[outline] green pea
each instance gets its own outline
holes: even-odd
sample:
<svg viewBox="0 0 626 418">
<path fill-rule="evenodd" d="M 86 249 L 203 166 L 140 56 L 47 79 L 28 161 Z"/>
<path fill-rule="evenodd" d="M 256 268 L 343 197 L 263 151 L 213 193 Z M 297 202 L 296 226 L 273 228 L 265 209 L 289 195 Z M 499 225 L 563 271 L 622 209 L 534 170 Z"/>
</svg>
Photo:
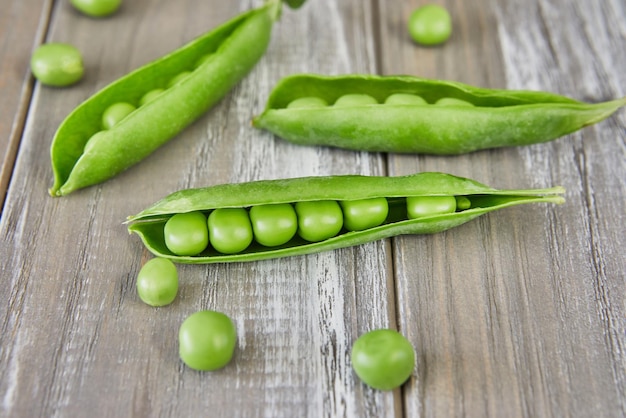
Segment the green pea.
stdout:
<svg viewBox="0 0 626 418">
<path fill-rule="evenodd" d="M 400 93 L 396 93 L 388 96 L 384 103 L 392 105 L 426 105 L 427 101 L 420 96 L 414 94 Z"/>
<path fill-rule="evenodd" d="M 465 196 L 457 196 L 455 197 L 456 201 L 456 209 L 459 210 L 466 210 L 470 208 L 471 206 L 471 202 L 469 198 Z"/>
<path fill-rule="evenodd" d="M 211 244 L 218 252 L 226 254 L 233 254 L 238 253 L 246 249 L 251 243 L 253 239 L 253 235 L 252 228 L 248 214 L 246 210 L 242 208 L 220 208 L 211 212 L 208 218 L 209 239 Z"/>
<path fill-rule="evenodd" d="M 140 100 L 140 106 L 143 106 L 157 99 L 165 90 L 160 88 L 158 88 L 150 91 L 143 96 Z"/>
<path fill-rule="evenodd" d="M 36 48 L 31 58 L 30 64 L 31 70 L 35 78 L 45 85 L 59 87 L 69 86 L 76 83 L 83 77 L 84 71 L 83 60 L 82 55 L 78 49 L 71 45 L 63 43 L 47 43 Z"/>
<path fill-rule="evenodd" d="M 344 227 L 350 231 L 359 231 L 375 227 L 381 225 L 385 220 L 389 211 L 389 205 L 385 197 L 347 201 L 340 201 L 344 218 Z"/>
<path fill-rule="evenodd" d="M 168 219 L 164 227 L 164 237 L 167 248 L 173 253 L 180 256 L 190 256 L 200 254 L 208 245 L 209 240 L 205 214 L 199 211 L 194 211 L 190 212 L 176 214 Z"/>
<path fill-rule="evenodd" d="M 289 5 L 290 8 L 295 9 L 299 8 L 300 7 L 304 4 L 306 0 L 284 0 L 285 3 Z"/>
<path fill-rule="evenodd" d="M 362 381 L 373 388 L 381 390 L 392 390 L 402 385 L 411 376 L 415 361 L 415 354 L 411 343 L 402 335 L 395 330 L 387 329 L 377 329 L 362 335 L 354 343 L 351 352 L 351 360 L 353 368 Z"/>
<path fill-rule="evenodd" d="M 347 94 L 338 98 L 334 104 L 335 107 L 343 107 L 358 106 L 376 104 L 378 103 L 376 99 L 370 95 L 364 94 Z"/>
<path fill-rule="evenodd" d="M 121 4 L 121 0 L 71 0 L 71 4 L 78 10 L 87 15 L 93 17 L 103 17 L 108 16 L 112 14 L 117 11 Z"/>
<path fill-rule="evenodd" d="M 262 245 L 270 247 L 285 244 L 293 238 L 297 231 L 298 223 L 295 211 L 291 204 L 270 204 L 266 205 L 259 205 L 251 207 L 249 214 L 253 230 L 255 240 Z"/>
<path fill-rule="evenodd" d="M 84 149 L 83 153 L 85 154 L 89 152 L 93 149 L 95 145 L 103 139 L 105 132 L 103 131 L 99 131 L 92 135 L 86 143 L 84 147 Z"/>
<path fill-rule="evenodd" d="M 408 30 L 413 40 L 419 44 L 431 46 L 443 43 L 448 40 L 452 32 L 452 27 L 450 14 L 444 7 L 434 4 L 430 4 L 418 8 L 410 15 L 408 25 Z"/>
<path fill-rule="evenodd" d="M 287 106 L 288 109 L 301 108 L 316 108 L 327 107 L 328 103 L 324 99 L 317 97 L 304 97 L 293 100 Z"/>
<path fill-rule="evenodd" d="M 102 118 L 102 124 L 104 129 L 110 129 L 116 125 L 120 122 L 127 116 L 131 113 L 136 110 L 136 107 L 131 104 L 124 102 L 118 102 L 108 107 L 104 112 Z"/>
<path fill-rule="evenodd" d="M 195 313 L 186 318 L 179 328 L 179 355 L 183 362 L 189 367 L 196 370 L 207 371 L 219 369 L 227 365 L 232 360 L 236 344 L 236 329 L 231 319 L 226 315 L 220 312 L 206 310 Z"/>
<path fill-rule="evenodd" d="M 337 201 L 327 200 L 321 200 L 317 201 L 312 201 L 296 202 L 295 208 L 298 219 L 298 234 L 304 239 L 308 241 L 315 242 L 324 240 L 333 237 L 339 233 L 343 225 L 343 214 Z"/>
<path fill-rule="evenodd" d="M 420 217 L 443 214 L 450 213 L 454 213 L 456 209 L 456 198 L 453 196 L 415 196 L 407 198 L 407 212 L 409 219 L 415 219 Z"/>
<path fill-rule="evenodd" d="M 180 73 L 171 79 L 167 87 L 170 88 L 182 82 L 189 77 L 192 73 L 191 71 L 185 71 Z"/>
<path fill-rule="evenodd" d="M 148 305 L 157 307 L 167 305 L 173 302 L 176 297 L 178 290 L 178 276 L 176 268 L 171 260 L 163 258 L 153 258 L 144 264 L 138 274 L 136 286 L 138 294 L 141 300 Z"/>
<path fill-rule="evenodd" d="M 467 101 L 460 99 L 448 97 L 447 97 L 439 99 L 435 103 L 435 105 L 440 106 L 453 106 L 470 107 L 475 106 L 471 103 Z"/>
</svg>

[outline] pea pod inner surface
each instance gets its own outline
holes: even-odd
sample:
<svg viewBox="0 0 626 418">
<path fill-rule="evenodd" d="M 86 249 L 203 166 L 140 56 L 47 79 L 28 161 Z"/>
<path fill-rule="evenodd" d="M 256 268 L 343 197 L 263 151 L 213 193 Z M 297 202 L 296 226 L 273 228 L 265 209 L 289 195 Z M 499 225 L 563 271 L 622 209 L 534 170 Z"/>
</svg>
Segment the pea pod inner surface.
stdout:
<svg viewBox="0 0 626 418">
<path fill-rule="evenodd" d="M 536 91 L 486 89 L 451 81 L 425 79 L 411 76 L 386 76 L 364 75 L 326 76 L 307 74 L 287 76 L 277 84 L 270 95 L 265 110 L 252 121 L 255 127 L 267 130 L 286 140 L 303 145 L 323 145 L 358 150 L 406 153 L 457 154 L 490 148 L 527 145 L 549 141 L 605 119 L 626 104 L 626 98 L 595 104 L 589 104 L 551 93 Z M 378 103 L 349 106 L 333 106 L 346 95 L 369 95 Z M 418 105 L 388 99 L 395 95 L 412 95 L 421 99 Z M 289 106 L 291 102 L 301 101 L 314 98 L 328 106 Z"/>
<path fill-rule="evenodd" d="M 134 216 L 129 217 L 129 231 L 138 234 L 147 248 L 156 255 L 184 263 L 207 263 L 257 260 L 312 253 L 350 246 L 403 234 L 426 234 L 440 232 L 462 224 L 491 211 L 522 204 L 539 202 L 562 203 L 564 190 L 560 187 L 530 190 L 496 190 L 472 180 L 441 173 L 422 173 L 399 177 L 351 176 L 310 177 L 220 185 L 199 189 L 189 189 L 174 193 Z M 386 198 L 390 210 L 381 225 L 351 232 L 344 227 L 335 236 L 316 242 L 310 242 L 296 234 L 286 243 L 272 247 L 264 246 L 255 241 L 244 250 L 236 254 L 222 254 L 210 246 L 200 253 L 192 256 L 174 254 L 166 245 L 163 232 L 166 222 L 175 214 L 197 211 L 207 214 L 216 209 L 229 208 L 242 208 L 246 210 L 258 205 L 279 204 L 295 205 L 299 202 L 339 201 Z M 407 213 L 407 198 L 420 197 L 450 197 L 466 203 L 455 208 L 411 218 Z"/>
<path fill-rule="evenodd" d="M 62 196 L 83 187 L 99 183 L 116 175 L 144 158 L 191 123 L 218 101 L 249 72 L 264 53 L 269 43 L 273 23 L 280 13 L 280 1 L 270 0 L 266 5 L 242 14 L 199 37 L 180 48 L 118 79 L 95 94 L 77 107 L 62 123 L 56 133 L 51 146 L 51 159 L 55 182 L 49 191 L 52 196 Z M 106 110 L 119 103 L 125 103 L 137 108 L 108 129 L 103 129 L 102 119 Z M 86 144 L 96 133 L 99 139 L 86 148 Z M 157 91 L 161 93 L 150 100 L 144 97 Z"/>
</svg>

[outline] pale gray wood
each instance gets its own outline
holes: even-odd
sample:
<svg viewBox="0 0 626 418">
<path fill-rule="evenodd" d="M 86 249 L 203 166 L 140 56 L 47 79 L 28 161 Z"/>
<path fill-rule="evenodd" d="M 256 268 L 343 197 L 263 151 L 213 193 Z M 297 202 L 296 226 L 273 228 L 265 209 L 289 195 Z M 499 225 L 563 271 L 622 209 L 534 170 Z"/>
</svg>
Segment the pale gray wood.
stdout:
<svg viewBox="0 0 626 418">
<path fill-rule="evenodd" d="M 567 203 L 558 207 L 533 206 L 502 211 L 456 229 L 431 237 L 404 237 L 393 242 L 400 329 L 411 337 L 418 355 L 417 375 L 404 390 L 406 416 L 482 416 L 533 417 L 538 416 L 617 417 L 626 415 L 626 358 L 623 351 L 626 344 L 625 221 L 625 115 L 623 110 L 613 118 L 552 143 L 523 148 L 486 151 L 458 157 L 390 156 L 390 175 L 423 170 L 439 170 L 470 177 L 500 188 L 542 187 L 559 184 L 567 187 Z M 626 69 L 625 4 L 619 1 L 512 1 L 480 2 L 445 1 L 452 13 L 455 31 L 448 43 L 438 48 L 422 48 L 412 44 L 400 26 L 419 1 L 381 4 L 381 72 L 405 73 L 456 80 L 487 87 L 547 90 L 594 102 L 624 96 Z"/>
<path fill-rule="evenodd" d="M 0 209 L 3 205 L 7 188 L 9 182 L 23 129 L 33 85 L 29 65 L 32 48 L 43 40 L 46 31 L 52 0 L 33 0 L 15 1 L 11 0 L 3 4 L 0 14 L 0 166 Z"/>
<path fill-rule="evenodd" d="M 37 86 L 0 229 L 3 280 L 2 295 L 9 303 L 0 308 L 2 322 L 0 368 L 0 391 L 3 395 L 2 414 L 13 416 L 202 416 L 209 414 L 224 416 L 396 416 L 400 409 L 400 391 L 383 393 L 366 388 L 355 376 L 348 361 L 351 344 L 358 335 L 372 328 L 395 325 L 393 283 L 388 243 L 383 242 L 322 254 L 260 263 L 180 267 L 181 288 L 178 300 L 170 307 L 154 309 L 139 302 L 134 289 L 135 275 L 149 256 L 136 237 L 126 234 L 123 219 L 179 188 L 256 179 L 344 173 L 384 174 L 383 160 L 377 155 L 295 146 L 250 128 L 250 117 L 261 111 L 270 89 L 282 77 L 297 70 L 331 73 L 374 72 L 374 43 L 371 28 L 372 10 L 356 2 L 312 1 L 296 13 L 285 9 L 268 53 L 251 74 L 203 118 L 141 164 L 110 181 L 63 198 L 47 197 L 47 189 L 51 184 L 48 149 L 56 127 L 74 106 L 104 85 L 132 69 L 163 54 L 230 17 L 262 2 L 143 1 L 126 2 L 118 14 L 105 20 L 88 19 L 72 10 L 67 2 L 56 2 L 49 36 L 51 40 L 72 42 L 85 52 L 86 78 L 76 87 L 59 91 Z M 238 325 L 239 341 L 234 361 L 224 369 L 213 373 L 198 373 L 183 366 L 177 357 L 177 328 L 186 316 L 200 309 L 217 309 L 230 315 Z"/>
<path fill-rule="evenodd" d="M 625 222 L 624 111 L 604 122 L 554 142 L 525 148 L 486 151 L 455 157 L 379 155 L 293 145 L 250 127 L 250 118 L 261 111 L 271 87 L 283 76 L 297 72 L 343 73 L 360 72 L 402 73 L 457 80 L 488 87 L 543 89 L 594 102 L 625 95 L 624 6 L 623 1 L 445 1 L 454 16 L 455 34 L 443 47 L 422 48 L 412 44 L 406 32 L 406 18 L 419 1 L 374 2 L 311 0 L 297 13 L 286 9 L 277 25 L 269 51 L 252 73 L 209 113 L 144 162 L 112 180 L 58 200 L 45 195 L 52 182 L 48 151 L 56 126 L 80 101 L 121 75 L 157 57 L 261 1 L 216 2 L 139 0 L 125 3 L 119 14 L 104 20 L 89 19 L 76 13 L 67 2 L 56 2 L 47 39 L 74 43 L 84 51 L 87 71 L 84 81 L 69 89 L 35 88 L 16 165 L 2 164 L 13 177 L 0 225 L 1 297 L 7 303 L 0 305 L 0 416 L 411 416 L 625 416 L 626 346 Z M 500 188 L 539 187 L 560 184 L 568 189 L 566 205 L 555 207 L 538 205 L 501 211 L 440 235 L 407 237 L 317 255 L 245 264 L 180 267 L 181 295 L 171 307 L 152 309 L 138 301 L 134 287 L 138 269 L 150 256 L 123 227 L 124 218 L 176 189 L 226 182 L 308 175 L 354 173 L 395 175 L 434 169 L 470 177 Z M 350 369 L 349 350 L 354 339 L 367 330 L 383 326 L 398 327 L 416 345 L 417 365 L 411 380 L 399 391 L 384 393 L 365 388 Z M 216 309 L 228 313 L 236 322 L 240 337 L 234 361 L 222 371 L 201 374 L 185 368 L 177 358 L 176 331 L 185 316 L 199 309 Z"/>
</svg>

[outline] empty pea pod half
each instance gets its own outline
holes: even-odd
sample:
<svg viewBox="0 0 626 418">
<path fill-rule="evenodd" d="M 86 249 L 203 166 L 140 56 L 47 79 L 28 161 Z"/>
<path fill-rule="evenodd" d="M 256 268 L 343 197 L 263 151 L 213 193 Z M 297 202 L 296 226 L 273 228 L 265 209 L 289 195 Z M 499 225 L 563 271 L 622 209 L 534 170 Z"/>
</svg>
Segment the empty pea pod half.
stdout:
<svg viewBox="0 0 626 418">
<path fill-rule="evenodd" d="M 459 154 L 490 148 L 529 145 L 549 141 L 605 119 L 626 104 L 626 98 L 595 104 L 589 104 L 551 93 L 535 91 L 486 89 L 450 81 L 434 80 L 408 76 L 349 75 L 330 76 L 300 74 L 283 78 L 271 92 L 265 110 L 253 120 L 253 126 L 269 131 L 286 140 L 303 145 L 322 145 L 357 150 L 400 153 Z"/>
<path fill-rule="evenodd" d="M 137 233 L 148 250 L 157 256 L 168 258 L 180 263 L 208 263 L 250 261 L 313 253 L 357 245 L 372 241 L 404 234 L 430 234 L 440 232 L 465 223 L 483 214 L 508 207 L 530 203 L 564 203 L 562 187 L 524 190 L 498 190 L 469 179 L 441 173 L 420 173 L 411 175 L 393 177 L 348 175 L 320 177 L 308 177 L 217 185 L 205 188 L 181 190 L 172 194 L 136 215 L 128 217 L 128 232 Z"/>
<path fill-rule="evenodd" d="M 55 182 L 49 191 L 52 196 L 63 196 L 81 188 L 105 181 L 140 161 L 177 134 L 211 107 L 248 73 L 264 53 L 269 43 L 273 23 L 280 15 L 281 1 L 269 0 L 265 5 L 242 14 L 170 53 L 126 75 L 94 94 L 70 113 L 57 130 L 51 146 L 51 160 Z"/>
</svg>

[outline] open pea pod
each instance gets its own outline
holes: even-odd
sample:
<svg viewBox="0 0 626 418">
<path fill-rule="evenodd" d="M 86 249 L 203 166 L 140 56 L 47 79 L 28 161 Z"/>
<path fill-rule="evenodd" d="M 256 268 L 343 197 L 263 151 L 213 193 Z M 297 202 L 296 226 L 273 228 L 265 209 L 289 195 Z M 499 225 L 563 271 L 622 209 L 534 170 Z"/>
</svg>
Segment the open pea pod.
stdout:
<svg viewBox="0 0 626 418">
<path fill-rule="evenodd" d="M 186 127 L 218 101 L 251 70 L 264 53 L 269 43 L 273 23 L 280 14 L 281 1 L 270 0 L 263 6 L 240 15 L 172 52 L 126 75 L 100 90 L 77 107 L 62 123 L 55 134 L 51 148 L 51 159 L 55 182 L 49 192 L 54 196 L 62 196 L 84 187 L 99 183 L 112 177 L 143 159 Z"/>
<path fill-rule="evenodd" d="M 550 141 L 607 118 L 626 103 L 626 98 L 595 104 L 588 104 L 547 92 L 487 89 L 450 81 L 432 80 L 409 76 L 386 76 L 364 75 L 329 76 L 303 74 L 285 77 L 273 88 L 264 112 L 253 120 L 254 127 L 267 130 L 284 139 L 301 145 L 321 145 L 358 150 L 400 153 L 459 154 L 490 148 L 526 145 Z"/>
<path fill-rule="evenodd" d="M 562 203 L 564 190 L 560 187 L 530 190 L 498 190 L 468 179 L 441 173 L 422 173 L 406 176 L 386 177 L 350 175 L 319 177 L 309 177 L 218 185 L 205 188 L 181 190 L 170 195 L 134 216 L 128 218 L 128 232 L 138 234 L 148 250 L 157 256 L 168 258 L 181 263 L 206 263 L 248 261 L 313 253 L 351 246 L 403 234 L 432 234 L 460 225 L 486 213 L 512 206 L 530 203 Z M 228 213 L 229 209 L 238 215 L 230 220 L 251 232 L 247 242 L 234 253 L 222 253 L 210 238 L 192 253 L 181 254 L 170 245 L 172 232 L 168 228 L 170 222 L 184 214 L 194 214 L 200 219 L 192 235 L 203 234 L 212 238 L 211 219 L 214 213 Z M 281 212 L 274 212 L 260 222 L 255 213 L 259 208 L 281 208 Z M 283 241 L 262 245 L 265 237 L 273 238 L 284 235 Z M 298 226 L 289 232 L 289 218 L 295 214 Z M 335 229 L 325 236 L 315 235 L 331 226 Z M 222 227 L 229 228 L 234 225 L 225 224 L 217 225 L 217 232 Z M 257 226 L 272 225 L 269 231 Z"/>
</svg>

